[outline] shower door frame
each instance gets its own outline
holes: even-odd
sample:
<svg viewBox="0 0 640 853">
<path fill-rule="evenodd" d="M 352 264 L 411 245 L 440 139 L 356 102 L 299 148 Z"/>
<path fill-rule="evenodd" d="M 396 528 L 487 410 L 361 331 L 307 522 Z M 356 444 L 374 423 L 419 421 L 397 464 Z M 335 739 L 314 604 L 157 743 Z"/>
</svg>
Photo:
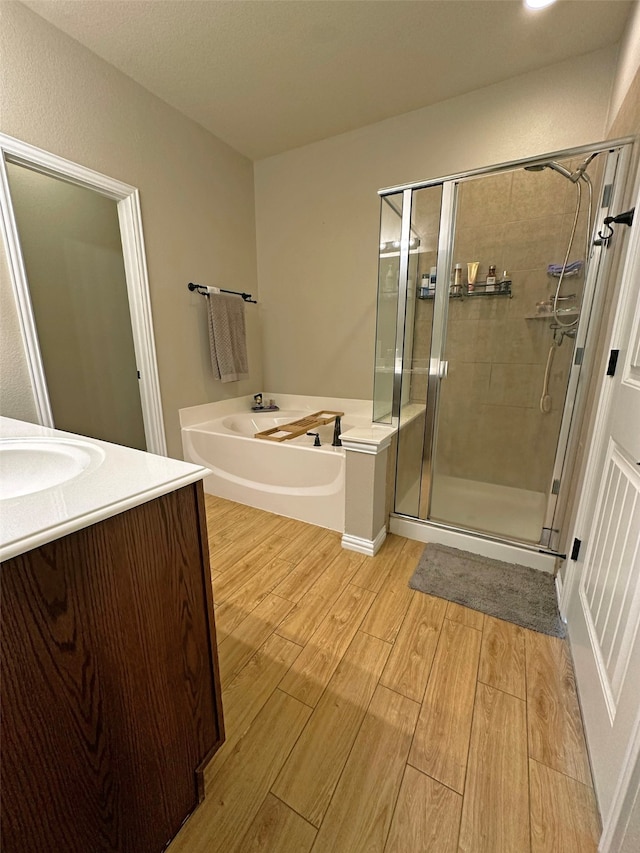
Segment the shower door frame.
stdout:
<svg viewBox="0 0 640 853">
<path fill-rule="evenodd" d="M 558 510 L 563 510 L 568 498 L 568 483 L 572 476 L 565 477 L 565 465 L 574 461 L 580 429 L 574 428 L 573 415 L 582 411 L 588 382 L 580 381 L 582 377 L 589 377 L 594 367 L 594 347 L 589 345 L 593 340 L 592 317 L 599 315 L 604 307 L 604 287 L 597 287 L 598 283 L 610 273 L 613 260 L 610 253 L 603 251 L 603 245 L 592 243 L 587 272 L 585 279 L 579 321 L 577 325 L 573 359 L 569 374 L 562 419 L 557 441 L 556 451 L 549 489 L 540 545 L 554 553 L 559 553 L 560 543 L 560 528 L 556 527 Z M 607 185 L 613 187 L 606 204 L 597 209 L 599 216 L 604 217 L 623 204 L 632 151 L 631 144 L 624 146 L 609 145 L 604 151 L 608 153 L 602 179 L 602 194 L 605 194 Z M 596 216 L 594 211 L 593 235 L 595 231 Z"/>
<path fill-rule="evenodd" d="M 393 381 L 392 422 L 401 429 L 401 399 L 403 379 L 406 372 L 403 351 L 408 290 L 408 241 L 414 191 L 438 186 L 442 188 L 437 261 L 437 272 L 425 413 L 425 423 L 418 518 L 393 510 L 392 516 L 424 527 L 439 529 L 446 534 L 461 535 L 553 557 L 560 556 L 558 549 L 559 531 L 555 531 L 555 540 L 543 545 L 545 526 L 567 502 L 567 485 L 557 491 L 554 486 L 558 473 L 574 461 L 579 430 L 573 416 L 584 406 L 587 382 L 593 368 L 595 346 L 592 317 L 596 309 L 602 307 L 603 288 L 596 288 L 597 280 L 609 273 L 612 262 L 611 257 L 598 246 L 597 263 L 590 263 L 589 272 L 597 268 L 590 281 L 585 283 L 579 321 L 577 325 L 573 359 L 566 391 L 552 474 L 547 493 L 547 504 L 539 543 L 526 542 L 498 534 L 463 527 L 429 518 L 433 480 L 433 452 L 437 439 L 440 382 L 446 375 L 447 363 L 443 360 L 449 304 L 449 281 L 452 264 L 458 185 L 467 180 L 536 165 L 552 160 L 583 156 L 594 152 L 603 153 L 617 149 L 614 186 L 606 209 L 622 202 L 634 138 L 624 138 L 586 145 L 460 173 L 447 177 L 384 188 L 377 192 L 380 197 L 403 193 L 403 223 L 400 255 L 399 296 L 397 306 L 397 331 Z M 594 229 L 599 216 L 605 208 L 594 208 Z M 603 190 L 608 172 L 608 163 L 602 181 Z M 585 358 L 576 358 L 580 348 Z"/>
</svg>

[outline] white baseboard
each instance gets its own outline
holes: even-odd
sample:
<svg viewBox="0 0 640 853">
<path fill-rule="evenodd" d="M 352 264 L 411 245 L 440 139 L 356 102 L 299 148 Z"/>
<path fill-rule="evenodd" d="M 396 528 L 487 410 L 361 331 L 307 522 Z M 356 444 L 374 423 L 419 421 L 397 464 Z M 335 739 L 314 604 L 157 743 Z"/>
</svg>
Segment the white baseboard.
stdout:
<svg viewBox="0 0 640 853">
<path fill-rule="evenodd" d="M 342 537 L 342 548 L 354 551 L 365 554 L 369 556 L 374 556 L 379 550 L 385 540 L 387 531 L 384 526 L 377 535 L 375 539 L 371 540 L 350 535 L 345 533 Z"/>
<path fill-rule="evenodd" d="M 553 574 L 556 558 L 552 555 L 542 553 L 515 545 L 482 538 L 436 526 L 426 521 L 416 521 L 391 515 L 389 528 L 391 532 L 417 541 L 435 543 L 445 545 L 506 562 L 525 566 Z"/>
</svg>

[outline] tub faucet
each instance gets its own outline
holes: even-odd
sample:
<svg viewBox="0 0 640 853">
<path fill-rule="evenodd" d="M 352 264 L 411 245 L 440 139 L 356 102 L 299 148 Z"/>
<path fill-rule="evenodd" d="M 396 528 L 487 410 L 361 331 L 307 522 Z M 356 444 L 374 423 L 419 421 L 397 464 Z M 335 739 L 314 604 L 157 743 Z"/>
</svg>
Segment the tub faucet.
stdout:
<svg viewBox="0 0 640 853">
<path fill-rule="evenodd" d="M 341 416 L 336 416 L 335 420 L 333 437 L 332 446 L 339 447 L 343 445 L 340 439 L 341 427 Z"/>
<path fill-rule="evenodd" d="M 321 445 L 320 437 L 319 433 L 309 432 L 306 434 L 309 436 L 315 436 L 314 445 L 312 446 L 316 447 L 320 447 Z"/>
</svg>

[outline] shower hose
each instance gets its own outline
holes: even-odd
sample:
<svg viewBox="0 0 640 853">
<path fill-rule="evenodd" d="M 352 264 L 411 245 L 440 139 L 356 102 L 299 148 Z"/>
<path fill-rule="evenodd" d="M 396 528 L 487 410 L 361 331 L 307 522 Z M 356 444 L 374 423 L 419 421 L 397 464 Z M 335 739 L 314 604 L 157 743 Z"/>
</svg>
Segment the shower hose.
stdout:
<svg viewBox="0 0 640 853">
<path fill-rule="evenodd" d="M 557 326 L 561 329 L 571 329 L 577 326 L 579 317 L 568 323 L 563 323 L 558 314 L 558 302 L 560 298 L 560 291 L 563 282 L 575 236 L 581 207 L 582 197 L 581 182 L 583 181 L 587 184 L 589 196 L 586 235 L 585 258 L 585 269 L 589 258 L 593 197 L 593 190 L 591 180 L 584 170 L 575 182 L 577 194 L 576 201 L 576 207 L 569 239 L 561 271 L 553 299 L 553 318 Z M 552 398 L 549 392 L 550 377 L 555 351 L 562 343 L 563 337 L 561 333 L 558 341 L 555 336 L 548 353 L 541 396 L 539 404 L 540 411 L 545 414 L 550 413 L 552 408 Z M 589 161 L 583 163 L 583 170 Z"/>
</svg>

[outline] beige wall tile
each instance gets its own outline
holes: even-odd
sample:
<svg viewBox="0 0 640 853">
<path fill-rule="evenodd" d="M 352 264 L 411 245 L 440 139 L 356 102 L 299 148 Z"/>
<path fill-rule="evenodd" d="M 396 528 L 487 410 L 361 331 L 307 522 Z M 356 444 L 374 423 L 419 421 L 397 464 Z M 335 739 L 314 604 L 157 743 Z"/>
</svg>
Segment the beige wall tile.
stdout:
<svg viewBox="0 0 640 853">
<path fill-rule="evenodd" d="M 439 429 L 435 465 L 437 473 L 535 491 L 547 491 L 550 482 L 560 420 L 560 411 L 544 415 L 535 408 L 502 405 L 472 404 L 448 420 L 442 420 Z"/>
<path fill-rule="evenodd" d="M 547 350 L 549 342 L 549 332 L 542 321 L 530 321 L 515 318 L 510 320 L 493 324 L 491 360 L 503 363 L 543 363 L 546 359 Z"/>
<path fill-rule="evenodd" d="M 547 301 L 554 286 L 554 280 L 547 276 L 546 270 L 517 270 L 509 271 L 512 281 L 512 298 L 507 300 L 507 317 L 521 319 L 536 312 L 536 306 L 538 302 Z"/>
<path fill-rule="evenodd" d="M 509 270 L 534 269 L 545 269 L 549 263 L 556 263 L 552 259 L 559 256 L 562 249 L 562 237 L 561 232 L 564 214 L 556 214 L 540 218 L 515 221 L 504 226 L 504 258 L 505 268 Z"/>
<path fill-rule="evenodd" d="M 509 203 L 513 173 L 508 172 L 467 181 L 461 184 L 459 193 L 458 208 L 458 221 L 461 227 L 468 225 L 476 225 L 480 221 L 499 223 L 507 221 L 509 216 Z"/>
<path fill-rule="evenodd" d="M 417 514 L 419 501 L 419 485 L 418 481 L 422 467 L 424 440 L 425 417 L 423 413 L 401 429 L 398 438 L 398 451 L 396 497 L 396 510 L 411 515 Z"/>
<path fill-rule="evenodd" d="M 496 406 L 515 406 L 529 408 L 537 408 L 544 374 L 544 368 L 538 364 L 502 363 L 492 363 L 491 369 L 487 399 L 488 404 Z"/>
<path fill-rule="evenodd" d="M 424 188 L 414 193 L 412 201 L 412 220 L 415 229 L 425 241 L 428 247 L 437 245 L 437 236 L 439 231 L 440 211 L 442 195 L 442 188 L 438 186 Z"/>
<path fill-rule="evenodd" d="M 504 242 L 504 225 L 481 214 L 473 224 L 462 226 L 457 221 L 453 254 L 453 261 L 463 263 L 463 281 L 467 283 L 467 263 L 475 261 L 479 263 L 477 278 L 478 283 L 487 277 L 489 264 L 495 264 L 500 274 L 503 268 Z"/>
<path fill-rule="evenodd" d="M 428 359 L 430 352 L 434 302 L 430 299 L 426 300 L 417 299 L 416 306 L 413 345 L 413 359 Z"/>
<path fill-rule="evenodd" d="M 410 398 L 410 402 L 425 403 L 427 394 L 428 377 L 427 373 L 414 373 L 411 378 Z"/>
<path fill-rule="evenodd" d="M 468 319 L 450 320 L 447 329 L 447 337 L 445 351 L 445 357 L 450 361 L 462 361 L 472 363 L 491 362 L 493 353 L 493 339 L 494 323 L 480 322 Z"/>
<path fill-rule="evenodd" d="M 506 319 L 509 315 L 509 308 L 508 304 L 511 300 L 506 297 L 487 297 L 465 296 L 461 299 L 451 300 L 449 311 L 449 320 L 455 320 L 492 321 Z"/>
<path fill-rule="evenodd" d="M 509 211 L 509 221 L 528 220 L 556 214 L 564 209 L 564 202 L 567 185 L 571 183 L 565 178 L 551 169 L 546 169 L 541 172 L 530 172 L 523 169 L 519 169 L 513 173 L 513 179 L 510 210 Z"/>
</svg>

